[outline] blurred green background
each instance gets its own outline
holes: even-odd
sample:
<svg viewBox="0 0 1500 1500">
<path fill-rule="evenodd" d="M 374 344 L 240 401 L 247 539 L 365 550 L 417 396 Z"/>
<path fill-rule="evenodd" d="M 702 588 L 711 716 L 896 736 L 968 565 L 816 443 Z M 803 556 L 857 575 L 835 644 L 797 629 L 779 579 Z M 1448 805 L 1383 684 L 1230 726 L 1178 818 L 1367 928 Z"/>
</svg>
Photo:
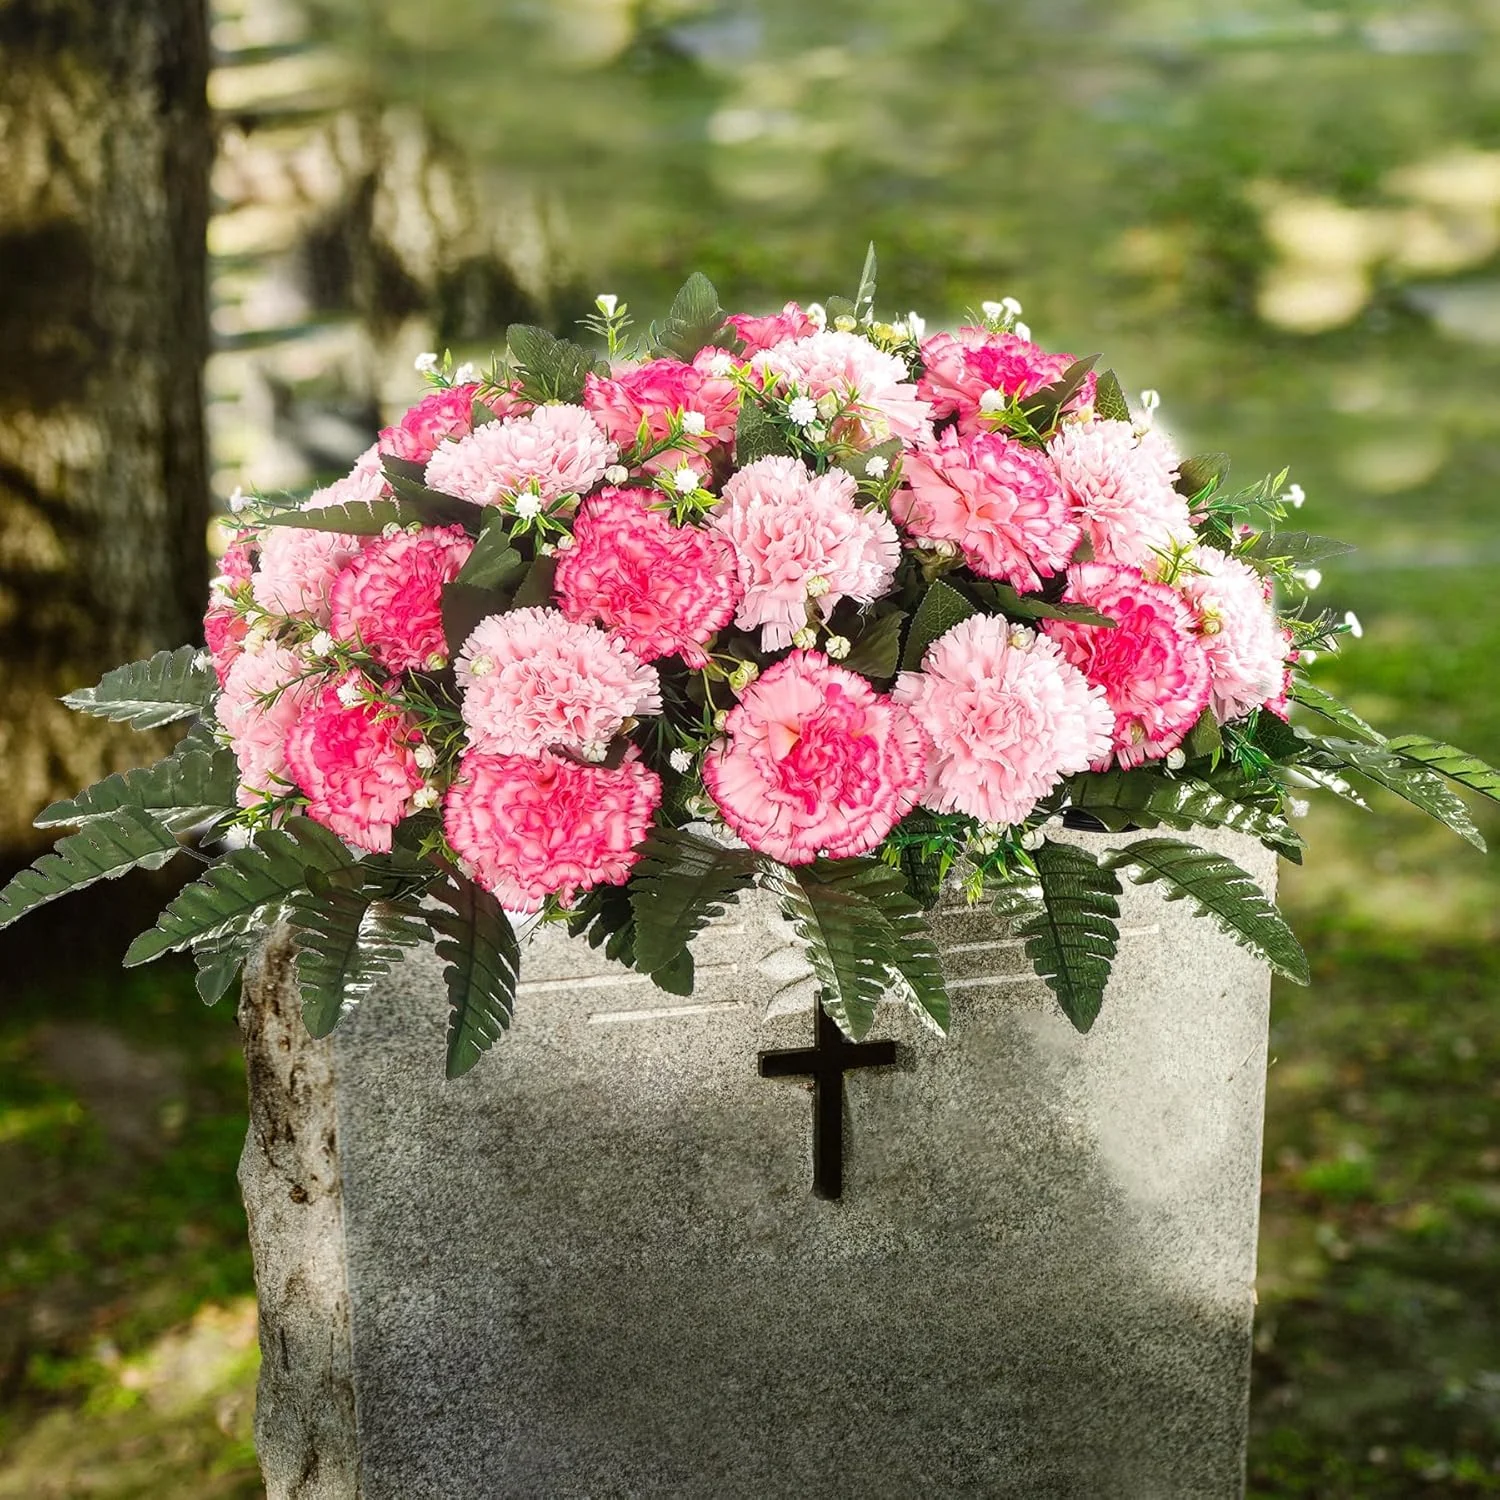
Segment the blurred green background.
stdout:
<svg viewBox="0 0 1500 1500">
<path fill-rule="evenodd" d="M 379 415 L 416 394 L 411 357 L 429 347 L 480 358 L 518 317 L 567 329 L 604 290 L 649 319 L 692 268 L 708 272 L 727 306 L 759 310 L 851 289 L 868 239 L 880 248 L 880 310 L 948 324 L 982 299 L 1016 295 L 1039 341 L 1106 357 L 1131 389 L 1159 388 L 1164 421 L 1186 450 L 1228 449 L 1243 480 L 1289 464 L 1310 498 L 1299 522 L 1358 542 L 1360 551 L 1327 567 L 1320 598 L 1361 618 L 1365 637 L 1316 667 L 1319 678 L 1387 730 L 1419 729 L 1500 761 L 1500 522 L 1500 4 L 1277 0 L 1215 6 L 1156 0 L 634 0 L 225 0 L 215 9 L 214 336 L 207 391 L 215 490 L 304 486 L 354 456 Z M 1254 1495 L 1356 1497 L 1500 1494 L 1500 865 L 1384 801 L 1368 815 L 1315 805 L 1308 866 L 1285 872 L 1284 901 L 1310 949 L 1314 986 L 1274 995 L 1251 1466 Z M 242 1081 L 230 1011 L 202 1011 L 182 971 L 77 973 L 66 953 L 0 1019 L 0 1496 L 255 1496 L 249 1425 L 255 1356 L 250 1274 L 233 1174 L 243 1124 Z"/>
</svg>

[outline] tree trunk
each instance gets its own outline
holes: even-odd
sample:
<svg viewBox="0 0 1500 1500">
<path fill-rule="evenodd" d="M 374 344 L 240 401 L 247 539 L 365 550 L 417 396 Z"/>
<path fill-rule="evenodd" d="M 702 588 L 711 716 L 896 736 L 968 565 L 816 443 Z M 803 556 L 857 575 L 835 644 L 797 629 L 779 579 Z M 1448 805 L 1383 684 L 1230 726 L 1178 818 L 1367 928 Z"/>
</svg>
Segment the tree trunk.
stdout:
<svg viewBox="0 0 1500 1500">
<path fill-rule="evenodd" d="M 55 701 L 62 692 L 93 682 L 109 667 L 194 638 L 204 599 L 208 505 L 202 412 L 202 369 L 207 354 L 206 227 L 213 136 L 206 95 L 209 48 L 204 0 L 0 0 L 0 495 L 0 863 L 28 853 L 39 841 L 29 822 L 42 804 L 152 751 L 129 731 L 74 715 Z"/>
</svg>

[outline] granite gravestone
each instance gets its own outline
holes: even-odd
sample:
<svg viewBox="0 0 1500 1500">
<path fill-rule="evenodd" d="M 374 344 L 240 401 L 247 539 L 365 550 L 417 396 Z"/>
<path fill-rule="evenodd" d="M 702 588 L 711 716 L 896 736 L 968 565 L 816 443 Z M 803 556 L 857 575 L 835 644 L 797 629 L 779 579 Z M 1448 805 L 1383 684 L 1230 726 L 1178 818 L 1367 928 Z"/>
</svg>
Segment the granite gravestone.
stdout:
<svg viewBox="0 0 1500 1500">
<path fill-rule="evenodd" d="M 505 1496 L 835 1496 L 1220 1497 L 1242 1493 L 1269 981 L 1259 964 L 1180 903 L 1127 884 L 1119 955 L 1099 1023 L 1080 1037 L 1028 969 L 1023 949 L 985 910 L 946 905 L 934 917 L 952 982 L 954 1027 L 944 1042 L 897 1004 L 884 1005 L 873 1037 L 894 1043 L 894 1063 L 843 1072 L 843 1194 L 836 1200 L 812 1194 L 814 1111 L 807 1075 L 760 1076 L 758 1053 L 806 1048 L 814 1041 L 813 983 L 788 930 L 763 895 L 743 897 L 701 947 L 697 993 L 679 1001 L 553 930 L 528 945 L 514 1028 L 464 1080 L 442 1081 L 445 1004 L 437 961 L 415 956 L 335 1034 L 331 1086 L 303 1107 L 310 1167 L 328 1193 L 305 1204 L 324 1218 L 341 1190 L 343 1283 L 320 1262 L 310 1283 L 296 1280 L 310 1253 L 286 1224 L 287 1162 L 266 1174 L 264 1143 L 246 1146 L 246 1200 L 275 1199 L 275 1243 L 258 1243 L 266 1355 L 258 1429 L 271 1499 L 474 1500 Z M 274 946 L 247 988 L 246 1008 L 287 1009 L 290 957 Z M 1237 858 L 1269 892 L 1274 862 L 1249 840 L 1229 835 L 1199 839 Z M 1121 839 L 1066 834 L 1100 849 Z"/>
</svg>

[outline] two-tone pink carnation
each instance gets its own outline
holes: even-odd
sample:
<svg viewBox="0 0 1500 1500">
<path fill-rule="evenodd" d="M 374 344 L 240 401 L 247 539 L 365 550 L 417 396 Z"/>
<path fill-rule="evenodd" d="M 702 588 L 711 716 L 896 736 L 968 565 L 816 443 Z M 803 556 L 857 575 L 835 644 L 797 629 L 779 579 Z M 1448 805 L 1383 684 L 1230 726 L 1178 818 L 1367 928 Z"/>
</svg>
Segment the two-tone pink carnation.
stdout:
<svg viewBox="0 0 1500 1500">
<path fill-rule="evenodd" d="M 917 386 L 921 396 L 930 403 L 935 421 L 956 415 L 961 433 L 983 430 L 987 413 L 1002 411 L 1010 400 L 1021 400 L 1060 380 L 1075 360 L 1072 355 L 1051 353 L 1014 333 L 993 333 L 982 327 L 964 326 L 954 333 L 940 332 L 926 339 L 920 347 L 925 370 Z M 1091 372 L 1066 409 L 1071 411 L 1092 403 L 1097 382 Z"/>
<path fill-rule="evenodd" d="M 382 428 L 378 439 L 379 452 L 405 460 L 425 463 L 444 441 L 465 437 L 474 429 L 473 408 L 480 388 L 477 383 L 468 383 L 431 392 L 407 411 L 396 425 Z"/>
<path fill-rule="evenodd" d="M 879 510 L 858 508 L 856 481 L 841 469 L 814 476 L 798 458 L 774 455 L 746 466 L 725 483 L 722 499 L 711 515 L 710 525 L 733 544 L 742 599 L 735 618 L 741 629 L 761 629 L 764 649 L 784 649 L 807 623 L 810 602 L 826 620 L 842 597 L 867 602 L 887 592 L 900 557 L 899 538 L 888 516 Z"/>
<path fill-rule="evenodd" d="M 949 427 L 937 442 L 908 452 L 903 459 L 903 486 L 892 499 L 893 513 L 912 537 L 955 543 L 974 572 L 983 577 L 1003 579 L 1022 592 L 1039 588 L 1043 578 L 1065 569 L 1082 534 L 1048 458 L 1002 434 L 985 432 L 963 435 Z"/>
<path fill-rule="evenodd" d="M 726 326 L 733 328 L 740 338 L 746 354 L 759 353 L 789 339 L 799 339 L 820 331 L 819 327 L 795 301 L 788 301 L 780 313 L 763 316 L 740 314 L 725 318 Z"/>
<path fill-rule="evenodd" d="M 267 527 L 261 537 L 258 567 L 250 585 L 255 602 L 266 612 L 327 625 L 329 618 L 329 597 L 332 585 L 344 567 L 361 553 L 363 538 L 348 534 L 286 526 Z"/>
<path fill-rule="evenodd" d="M 618 767 L 582 765 L 559 756 L 490 755 L 470 750 L 460 760 L 458 774 L 443 803 L 444 832 L 467 873 L 514 912 L 539 911 L 550 894 L 569 906 L 579 893 L 598 885 L 624 882 L 639 857 L 637 849 L 649 830 L 661 796 L 660 778 L 641 763 L 633 746 Z"/>
<path fill-rule="evenodd" d="M 913 443 L 929 436 L 931 410 L 926 400 L 920 398 L 904 361 L 854 333 L 823 331 L 804 337 L 785 340 L 753 356 L 751 368 L 775 380 L 779 387 L 815 400 L 830 394 L 849 409 L 829 427 L 831 437 L 858 444 L 875 443 L 894 436 Z"/>
<path fill-rule="evenodd" d="M 1094 419 L 1086 423 L 1064 424 L 1049 442 L 1048 452 L 1096 559 L 1150 569 L 1160 555 L 1193 541 L 1188 501 L 1174 489 L 1176 458 L 1167 440 L 1153 433 L 1138 434 L 1129 422 Z"/>
<path fill-rule="evenodd" d="M 837 666 L 820 653 L 796 651 L 764 672 L 746 691 L 728 717 L 725 738 L 715 742 L 704 755 L 703 782 L 729 827 L 751 848 L 791 865 L 808 863 L 820 856 L 846 858 L 871 851 L 915 804 L 927 780 L 928 738 L 906 709 L 879 694 L 858 674 Z"/>
<path fill-rule="evenodd" d="M 732 620 L 740 595 L 733 548 L 723 536 L 695 526 L 676 526 L 656 504 L 666 505 L 666 498 L 653 491 L 605 489 L 586 499 L 575 517 L 572 545 L 558 555 L 554 591 L 564 613 L 573 621 L 596 622 L 613 631 L 642 662 L 677 655 L 695 669 L 706 665 L 705 643 Z"/>
<path fill-rule="evenodd" d="M 491 755 L 536 754 L 555 747 L 600 760 L 626 720 L 661 713 L 660 677 L 620 640 L 591 625 L 574 622 L 554 608 L 525 608 L 485 618 L 467 639 L 454 666 L 463 695 L 462 712 L 471 747 Z"/>
<path fill-rule="evenodd" d="M 229 670 L 242 651 L 249 627 L 242 599 L 243 588 L 255 574 L 255 555 L 253 533 L 242 530 L 227 547 L 220 560 L 220 573 L 211 581 L 208 605 L 203 620 L 204 639 L 220 686 L 225 684 Z"/>
<path fill-rule="evenodd" d="M 372 687 L 357 673 L 322 687 L 300 713 L 286 740 L 286 760 L 291 777 L 308 799 L 305 813 L 348 843 L 371 852 L 390 852 L 393 831 L 411 809 L 413 796 L 423 787 L 423 777 L 413 754 L 421 739 L 415 725 L 404 715 L 367 701 L 345 702 L 343 696 L 362 689 L 367 696 Z"/>
<path fill-rule="evenodd" d="M 366 647 L 389 671 L 398 672 L 446 663 L 447 653 L 441 610 L 442 588 L 457 577 L 475 545 L 460 526 L 399 534 L 370 544 L 340 572 L 330 591 L 330 629 L 336 638 Z"/>
<path fill-rule="evenodd" d="M 1104 693 L 1114 714 L 1114 758 L 1126 769 L 1163 756 L 1179 745 L 1210 702 L 1210 672 L 1193 611 L 1174 589 L 1146 580 L 1138 571 L 1115 564 L 1092 562 L 1070 568 L 1065 601 L 1086 605 L 1115 622 L 1113 628 L 1066 621 L 1047 621 L 1043 628 L 1059 645 L 1064 656 Z M 1107 769 L 1110 758 L 1106 753 L 1095 762 L 1094 769 Z"/>
<path fill-rule="evenodd" d="M 642 470 L 655 474 L 680 467 L 686 460 L 707 458 L 733 441 L 740 398 L 734 382 L 710 372 L 705 363 L 689 364 L 663 357 L 606 377 L 588 375 L 582 403 L 621 451 L 635 446 L 644 422 L 649 447 L 666 442 L 675 418 L 680 422 L 679 434 L 673 446 L 644 460 Z"/>
<path fill-rule="evenodd" d="M 909 709 L 931 738 L 933 750 L 923 803 L 938 812 L 963 812 L 990 824 L 1019 824 L 1065 776 L 1083 772 L 1111 753 L 1114 716 L 1101 689 L 1091 685 L 1051 639 L 996 616 L 973 616 L 948 631 L 927 649 L 920 672 L 903 672 L 891 696 Z"/>
<path fill-rule="evenodd" d="M 1214 714 L 1222 723 L 1241 716 L 1251 709 L 1280 701 L 1286 677 L 1287 638 L 1273 611 L 1270 582 L 1245 563 L 1206 545 L 1196 550 L 1185 566 L 1178 587 L 1198 615 L 1201 642 L 1208 662 Z"/>
<path fill-rule="evenodd" d="M 287 757 L 288 736 L 316 689 L 305 676 L 306 666 L 289 648 L 267 641 L 252 649 L 240 651 L 228 668 L 215 712 L 235 754 L 239 775 L 238 802 L 249 807 L 269 797 L 278 797 L 292 790 Z"/>
<path fill-rule="evenodd" d="M 482 425 L 466 436 L 438 447 L 428 462 L 424 477 L 431 488 L 482 505 L 497 505 L 526 490 L 546 501 L 588 492 L 618 456 L 616 448 L 592 416 L 580 405 L 545 405 L 525 415 Z"/>
</svg>

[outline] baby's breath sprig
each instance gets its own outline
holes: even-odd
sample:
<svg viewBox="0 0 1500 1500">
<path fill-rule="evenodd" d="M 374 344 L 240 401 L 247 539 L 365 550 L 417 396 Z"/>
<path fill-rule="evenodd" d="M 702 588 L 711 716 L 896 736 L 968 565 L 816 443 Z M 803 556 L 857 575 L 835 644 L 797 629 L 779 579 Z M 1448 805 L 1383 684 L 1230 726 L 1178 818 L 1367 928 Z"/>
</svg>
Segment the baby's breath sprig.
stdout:
<svg viewBox="0 0 1500 1500">
<path fill-rule="evenodd" d="M 625 346 L 624 333 L 634 324 L 628 313 L 628 304 L 621 302 L 615 294 L 598 294 L 594 301 L 595 311 L 579 321 L 579 325 L 587 329 L 605 342 L 610 360 L 619 357 Z"/>
</svg>

